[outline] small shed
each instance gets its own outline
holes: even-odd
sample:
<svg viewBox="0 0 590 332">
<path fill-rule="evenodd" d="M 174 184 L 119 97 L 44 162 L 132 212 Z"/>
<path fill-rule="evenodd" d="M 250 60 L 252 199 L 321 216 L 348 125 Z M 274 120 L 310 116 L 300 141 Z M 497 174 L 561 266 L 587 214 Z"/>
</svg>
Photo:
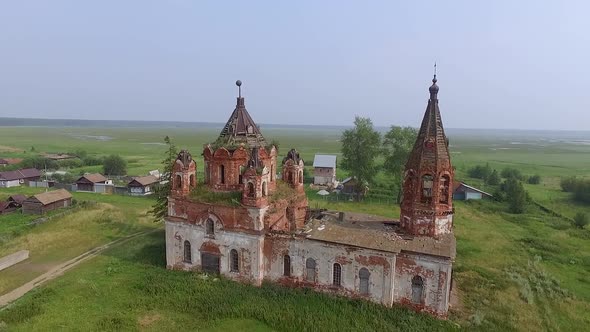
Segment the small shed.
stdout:
<svg viewBox="0 0 590 332">
<path fill-rule="evenodd" d="M 453 199 L 456 200 L 472 200 L 470 199 L 479 200 L 485 198 L 491 198 L 494 196 L 477 188 L 468 185 L 462 182 L 455 181 L 453 191 Z"/>
<path fill-rule="evenodd" d="M 315 154 L 313 165 L 314 169 L 314 184 L 319 185 L 331 185 L 335 183 L 336 177 L 336 155 Z"/>
<path fill-rule="evenodd" d="M 0 172 L 0 187 L 6 187 L 4 188 L 19 186 L 22 184 L 27 184 L 31 181 L 38 181 L 41 177 L 41 172 L 34 168 L 29 168 L 27 169 L 23 169 L 11 171 Z"/>
<path fill-rule="evenodd" d="M 367 185 L 362 186 L 362 190 L 360 192 L 359 189 L 358 180 L 354 177 L 349 177 L 341 182 L 341 193 L 347 194 L 350 195 L 359 195 L 364 196 L 368 190 L 369 189 Z"/>
<path fill-rule="evenodd" d="M 140 196 L 152 194 L 155 185 L 159 184 L 159 181 L 156 177 L 152 175 L 137 177 L 128 183 L 129 194 L 131 195 Z"/>
<path fill-rule="evenodd" d="M 22 212 L 25 214 L 45 214 L 46 212 L 61 208 L 65 208 L 71 206 L 72 202 L 72 196 L 67 190 L 63 189 L 58 189 L 60 190 L 51 191 L 35 195 L 30 197 L 23 202 L 22 207 Z"/>
<path fill-rule="evenodd" d="M 108 180 L 106 177 L 98 173 L 93 174 L 87 174 L 81 177 L 76 181 L 77 191 L 92 192 L 96 192 L 95 185 L 100 184 L 106 184 Z"/>
</svg>

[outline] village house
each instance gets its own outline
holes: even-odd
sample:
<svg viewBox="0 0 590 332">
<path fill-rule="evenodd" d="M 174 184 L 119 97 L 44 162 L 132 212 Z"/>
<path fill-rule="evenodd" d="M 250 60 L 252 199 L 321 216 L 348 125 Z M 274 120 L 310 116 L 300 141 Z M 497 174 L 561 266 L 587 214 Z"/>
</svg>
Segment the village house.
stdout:
<svg viewBox="0 0 590 332">
<path fill-rule="evenodd" d="M 23 161 L 23 159 L 21 158 L 0 158 L 0 167 L 5 167 L 10 165 L 14 165 L 19 163 Z"/>
<path fill-rule="evenodd" d="M 35 195 L 28 198 L 23 202 L 22 206 L 22 210 L 23 214 L 44 214 L 50 211 L 71 206 L 72 202 L 72 196 L 67 190 L 63 189 L 58 189 L 60 190 L 51 191 Z"/>
<path fill-rule="evenodd" d="M 491 198 L 494 196 L 477 188 L 468 185 L 463 182 L 455 181 L 453 188 L 453 200 L 479 200 L 485 198 Z"/>
<path fill-rule="evenodd" d="M 335 184 L 336 178 L 336 155 L 332 155 L 316 154 L 314 158 L 313 166 L 314 170 L 314 185 L 326 185 L 330 186 Z"/>
<path fill-rule="evenodd" d="M 435 75 L 430 91 L 430 96 L 418 136 L 405 168 L 400 220 L 362 214 L 313 211 L 309 209 L 303 186 L 303 161 L 295 149 L 291 149 L 278 165 L 276 147 L 268 143 L 246 110 L 244 99 L 239 92 L 236 108 L 217 139 L 204 147 L 205 177 L 203 186 L 196 182 L 197 165 L 188 151 L 181 151 L 174 164 L 165 226 L 167 267 L 171 269 L 196 270 L 221 275 L 234 280 L 259 285 L 266 279 L 288 286 L 309 287 L 321 291 L 370 300 L 388 306 L 398 303 L 441 317 L 446 317 L 450 298 L 452 267 L 455 256 L 455 238 L 453 232 L 453 213 L 451 185 L 454 175 L 437 100 L 438 88 Z M 210 200 L 209 192 L 226 193 L 227 201 Z M 282 178 L 276 178 L 277 167 L 282 169 Z"/>
<path fill-rule="evenodd" d="M 128 183 L 129 195 L 139 196 L 148 195 L 153 193 L 155 187 L 159 182 L 158 178 L 152 175 L 147 175 L 149 176 L 136 177 Z"/>
<path fill-rule="evenodd" d="M 358 181 L 355 177 L 348 177 L 341 182 L 339 186 L 340 193 L 353 196 L 358 196 L 363 197 L 369 189 L 368 184 L 360 185 Z"/>
<path fill-rule="evenodd" d="M 23 169 L 11 171 L 0 172 L 0 188 L 6 188 L 19 186 L 22 184 L 28 185 L 29 182 L 34 181 L 38 181 L 41 177 L 41 172 L 34 168 L 29 168 L 27 169 Z"/>
<path fill-rule="evenodd" d="M 91 192 L 99 192 L 98 187 L 104 188 L 104 185 L 110 183 L 106 177 L 98 173 L 93 174 L 87 174 L 80 177 L 76 182 L 76 191 Z"/>
<path fill-rule="evenodd" d="M 26 199 L 25 195 L 16 194 L 18 195 L 13 195 L 8 198 L 5 202 L 0 202 L 0 214 L 5 214 L 16 211 L 19 208 L 21 208 L 22 204 Z"/>
</svg>

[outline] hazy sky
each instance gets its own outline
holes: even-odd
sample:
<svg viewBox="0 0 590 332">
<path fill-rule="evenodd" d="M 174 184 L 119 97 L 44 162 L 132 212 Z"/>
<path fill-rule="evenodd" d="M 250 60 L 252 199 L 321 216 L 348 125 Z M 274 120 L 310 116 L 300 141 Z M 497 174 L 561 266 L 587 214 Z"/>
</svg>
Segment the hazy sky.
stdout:
<svg viewBox="0 0 590 332">
<path fill-rule="evenodd" d="M 458 128 L 590 129 L 590 2 L 586 1 L 301 1 L 190 1 L 104 0 L 98 1 L 22 0 L 0 2 L 0 117 L 156 120 L 225 122 L 235 106 L 236 79 L 242 79 L 247 109 L 258 123 L 315 124 L 351 125 L 355 115 L 369 116 L 376 125 L 384 126 L 393 124 L 418 126 L 426 105 L 434 60 L 438 63 L 439 97 L 445 127 Z"/>
</svg>

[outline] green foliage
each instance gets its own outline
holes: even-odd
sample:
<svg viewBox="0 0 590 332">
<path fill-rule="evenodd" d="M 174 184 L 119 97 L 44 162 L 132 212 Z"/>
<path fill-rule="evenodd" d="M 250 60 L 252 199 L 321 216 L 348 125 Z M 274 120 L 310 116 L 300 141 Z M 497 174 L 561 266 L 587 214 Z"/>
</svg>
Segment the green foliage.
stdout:
<svg viewBox="0 0 590 332">
<path fill-rule="evenodd" d="M 490 174 L 486 181 L 487 184 L 492 185 L 499 185 L 501 181 L 500 175 L 498 173 L 496 169 L 494 169 Z"/>
<path fill-rule="evenodd" d="M 59 168 L 58 163 L 54 160 L 50 159 L 40 156 L 33 156 L 24 159 L 18 166 L 18 168 L 36 168 L 40 170 L 46 169 L 49 170 L 55 170 Z"/>
<path fill-rule="evenodd" d="M 77 179 L 77 177 L 70 173 L 66 173 L 62 175 L 60 174 L 56 174 L 54 173 L 51 177 L 53 178 L 52 179 L 60 183 L 69 184 L 70 184 L 76 181 Z"/>
<path fill-rule="evenodd" d="M 195 201 L 203 203 L 210 203 L 231 206 L 240 206 L 241 199 L 242 195 L 241 192 L 215 192 L 211 190 L 205 185 L 199 185 L 191 191 L 191 198 Z"/>
<path fill-rule="evenodd" d="M 154 218 L 155 222 L 161 221 L 167 215 L 168 209 L 168 196 L 170 193 L 172 183 L 171 182 L 171 175 L 173 171 L 173 166 L 178 154 L 178 151 L 175 145 L 169 137 L 165 135 L 164 142 L 167 146 L 167 149 L 165 153 L 165 157 L 161 162 L 163 169 L 160 180 L 162 184 L 154 188 L 154 194 L 156 201 L 149 212 Z"/>
<path fill-rule="evenodd" d="M 583 229 L 590 221 L 587 214 L 580 212 L 579 212 L 575 215 L 574 220 L 574 225 L 579 228 Z"/>
<path fill-rule="evenodd" d="M 502 185 L 502 189 L 505 193 L 505 198 L 508 202 L 509 206 L 509 212 L 516 214 L 520 214 L 524 212 L 528 201 L 528 197 L 526 191 L 523 186 L 521 182 L 516 179 L 511 177 L 506 180 Z"/>
<path fill-rule="evenodd" d="M 532 176 L 531 176 L 527 179 L 527 183 L 530 184 L 540 184 L 541 180 L 541 176 L 537 174 L 536 174 Z"/>
<path fill-rule="evenodd" d="M 486 166 L 478 165 L 477 165 L 469 169 L 468 172 L 469 177 L 479 179 L 485 180 L 489 178 L 493 172 L 489 164 L 484 165 Z"/>
<path fill-rule="evenodd" d="M 75 168 L 79 167 L 83 165 L 83 162 L 79 159 L 67 159 L 63 160 L 57 161 L 58 168 Z"/>
<path fill-rule="evenodd" d="M 561 179 L 561 187 L 563 191 L 568 192 L 572 192 L 573 194 L 572 198 L 576 201 L 584 203 L 590 203 L 590 179 L 581 179 L 574 177 L 567 178 Z"/>
<path fill-rule="evenodd" d="M 351 176 L 357 177 L 359 187 L 359 191 L 362 191 L 362 186 L 366 183 L 371 183 L 375 176 L 378 170 L 375 159 L 379 153 L 381 138 L 379 133 L 374 130 L 372 122 L 369 118 L 362 118 L 357 116 L 354 121 L 355 127 L 344 131 L 341 137 L 342 149 L 342 158 L 341 167 L 345 170 L 349 171 Z"/>
<path fill-rule="evenodd" d="M 524 177 L 519 169 L 508 167 L 507 167 L 502 170 L 501 175 L 504 178 L 508 179 L 512 178 L 518 180 L 524 180 Z"/>
<path fill-rule="evenodd" d="M 82 161 L 85 166 L 96 166 L 101 165 L 104 163 L 104 159 L 102 158 L 90 156 L 87 156 L 83 158 L 82 157 Z"/>
<path fill-rule="evenodd" d="M 125 175 L 127 170 L 127 163 L 123 158 L 118 155 L 113 155 L 108 156 L 104 158 L 103 165 L 103 170 L 104 174 L 109 175 Z"/>
<path fill-rule="evenodd" d="M 417 128 L 407 127 L 391 126 L 390 130 L 384 135 L 382 153 L 385 158 L 383 168 L 388 175 L 392 177 L 395 188 L 394 190 L 397 194 L 397 200 L 399 203 L 401 196 L 401 187 L 403 170 L 418 134 Z"/>
</svg>

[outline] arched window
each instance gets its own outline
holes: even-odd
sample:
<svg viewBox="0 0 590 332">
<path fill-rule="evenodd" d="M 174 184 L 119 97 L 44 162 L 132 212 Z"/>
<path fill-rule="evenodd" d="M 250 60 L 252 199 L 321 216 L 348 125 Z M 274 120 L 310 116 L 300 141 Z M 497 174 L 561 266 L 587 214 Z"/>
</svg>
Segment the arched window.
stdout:
<svg viewBox="0 0 590 332">
<path fill-rule="evenodd" d="M 273 181 L 275 180 L 274 165 L 275 164 L 271 164 L 270 180 Z"/>
<path fill-rule="evenodd" d="M 299 183 L 303 183 L 303 171 L 299 171 Z"/>
<path fill-rule="evenodd" d="M 333 285 L 336 286 L 341 286 L 341 275 L 342 277 L 341 265 L 337 263 L 334 263 L 333 266 Z"/>
<path fill-rule="evenodd" d="M 263 196 L 267 196 L 267 186 L 266 182 L 263 182 L 262 185 L 262 194 Z"/>
<path fill-rule="evenodd" d="M 188 241 L 184 241 L 184 262 L 187 263 L 192 263 L 192 259 L 191 246 L 190 242 L 187 240 Z"/>
<path fill-rule="evenodd" d="M 418 304 L 422 303 L 423 285 L 423 280 L 420 276 L 416 276 L 412 278 L 412 303 Z"/>
<path fill-rule="evenodd" d="M 252 182 L 248 182 L 248 197 L 255 197 L 255 188 L 253 183 Z"/>
<path fill-rule="evenodd" d="M 370 272 L 365 268 L 361 268 L 359 271 L 359 287 L 360 293 L 364 295 L 368 295 L 369 294 L 369 290 Z"/>
<path fill-rule="evenodd" d="M 315 282 L 316 276 L 316 262 L 314 259 L 310 258 L 309 257 L 306 261 L 306 280 L 309 282 Z"/>
<path fill-rule="evenodd" d="M 439 202 L 444 204 L 448 204 L 449 200 L 449 195 L 450 179 L 448 175 L 443 175 L 440 179 L 440 187 L 439 198 Z"/>
<path fill-rule="evenodd" d="M 225 169 L 224 165 L 220 165 L 219 168 L 219 172 L 220 184 L 225 184 Z"/>
<path fill-rule="evenodd" d="M 237 250 L 233 249 L 230 252 L 230 272 L 239 272 L 239 256 Z"/>
<path fill-rule="evenodd" d="M 189 180 L 190 178 L 190 187 L 193 188 L 195 187 L 195 175 L 193 174 L 191 174 Z"/>
<path fill-rule="evenodd" d="M 293 175 L 291 171 L 288 171 L 288 182 L 291 183 L 293 182 Z"/>
<path fill-rule="evenodd" d="M 215 231 L 215 224 L 213 220 L 209 218 L 206 221 L 206 234 L 210 235 L 214 235 Z"/>
<path fill-rule="evenodd" d="M 433 177 L 431 175 L 425 174 L 427 175 L 422 176 L 422 187 L 421 198 L 421 202 L 426 203 L 427 203 L 431 202 L 432 198 L 433 181 Z"/>
<path fill-rule="evenodd" d="M 182 189 L 182 179 L 181 175 L 176 175 L 176 188 L 180 189 L 181 187 Z"/>
<path fill-rule="evenodd" d="M 291 263 L 290 256 L 288 255 L 284 255 L 283 260 L 283 275 L 289 277 L 291 274 Z"/>
</svg>

